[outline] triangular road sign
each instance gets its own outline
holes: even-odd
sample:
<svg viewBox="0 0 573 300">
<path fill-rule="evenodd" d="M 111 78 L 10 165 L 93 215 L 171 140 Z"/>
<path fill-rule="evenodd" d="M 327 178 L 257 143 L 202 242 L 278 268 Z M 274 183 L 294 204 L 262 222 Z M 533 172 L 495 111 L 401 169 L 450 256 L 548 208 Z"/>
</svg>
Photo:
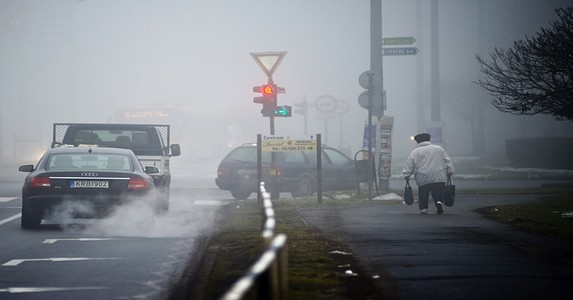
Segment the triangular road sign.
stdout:
<svg viewBox="0 0 573 300">
<path fill-rule="evenodd" d="M 250 54 L 260 67 L 265 73 L 268 77 L 272 77 L 273 74 L 287 52 L 285 51 L 281 51 L 279 52 L 266 52 L 250 53 Z"/>
</svg>

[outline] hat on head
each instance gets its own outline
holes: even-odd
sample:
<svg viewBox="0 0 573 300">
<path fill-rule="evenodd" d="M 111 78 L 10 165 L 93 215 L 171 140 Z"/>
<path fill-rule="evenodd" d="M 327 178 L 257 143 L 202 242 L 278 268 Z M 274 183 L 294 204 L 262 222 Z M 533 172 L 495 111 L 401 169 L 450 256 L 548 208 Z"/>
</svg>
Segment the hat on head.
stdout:
<svg viewBox="0 0 573 300">
<path fill-rule="evenodd" d="M 427 133 L 421 133 L 414 136 L 415 141 L 418 143 L 420 143 L 426 141 L 430 141 L 431 135 Z"/>
</svg>

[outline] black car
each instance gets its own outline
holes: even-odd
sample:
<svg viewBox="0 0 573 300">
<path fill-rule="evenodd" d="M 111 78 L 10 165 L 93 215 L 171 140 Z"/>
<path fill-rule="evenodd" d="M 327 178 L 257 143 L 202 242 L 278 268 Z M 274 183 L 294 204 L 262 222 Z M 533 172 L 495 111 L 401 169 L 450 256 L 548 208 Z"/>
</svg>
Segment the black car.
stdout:
<svg viewBox="0 0 573 300">
<path fill-rule="evenodd" d="M 64 146 L 50 149 L 43 155 L 36 166 L 30 165 L 19 166 L 19 171 L 30 173 L 25 179 L 22 189 L 22 204 L 21 227 L 26 228 L 31 228 L 40 224 L 42 219 L 62 205 L 72 204 L 88 207 L 88 211 L 74 212 L 90 217 L 104 215 L 110 212 L 113 207 L 131 200 L 140 199 L 146 196 L 153 197 L 154 186 L 153 179 L 148 174 L 159 172 L 156 167 L 148 167 L 144 169 L 133 152 L 127 149 L 91 147 L 72 147 Z"/>
<path fill-rule="evenodd" d="M 259 185 L 257 181 L 257 149 L 256 144 L 245 144 L 234 149 L 223 159 L 219 165 L 217 173 L 216 184 L 221 190 L 229 190 L 235 199 L 245 199 L 258 191 Z M 290 192 L 293 197 L 309 197 L 317 191 L 316 168 L 316 151 L 288 151 L 286 152 L 275 152 L 275 163 L 277 171 L 280 192 Z M 322 182 L 324 191 L 351 189 L 356 188 L 355 170 L 353 160 L 335 148 L 322 146 Z M 271 172 L 271 152 L 262 152 L 262 166 L 263 179 L 268 185 Z"/>
</svg>

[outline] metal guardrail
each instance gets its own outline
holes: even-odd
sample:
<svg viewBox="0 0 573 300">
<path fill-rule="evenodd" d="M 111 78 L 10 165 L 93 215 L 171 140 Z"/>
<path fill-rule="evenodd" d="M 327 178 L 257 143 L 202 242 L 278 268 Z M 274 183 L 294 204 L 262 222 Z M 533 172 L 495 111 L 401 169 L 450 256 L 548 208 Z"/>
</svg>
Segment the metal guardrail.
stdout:
<svg viewBox="0 0 573 300">
<path fill-rule="evenodd" d="M 287 289 L 287 270 L 288 266 L 287 259 L 287 249 L 286 245 L 287 238 L 285 234 L 279 234 L 275 236 L 274 232 L 276 223 L 274 211 L 270 195 L 266 190 L 263 182 L 260 182 L 260 189 L 263 196 L 263 206 L 264 218 L 262 228 L 263 243 L 266 250 L 260 257 L 248 270 L 221 298 L 221 300 L 239 300 L 244 298 L 250 290 L 256 287 L 258 299 L 286 299 Z"/>
<path fill-rule="evenodd" d="M 273 237 L 276 223 L 275 215 L 270 193 L 266 191 L 264 182 L 260 182 L 260 189 L 263 199 L 263 215 L 266 217 L 263 219 L 262 230 L 262 236 L 264 240 L 266 245 L 268 245 L 270 241 Z"/>
</svg>

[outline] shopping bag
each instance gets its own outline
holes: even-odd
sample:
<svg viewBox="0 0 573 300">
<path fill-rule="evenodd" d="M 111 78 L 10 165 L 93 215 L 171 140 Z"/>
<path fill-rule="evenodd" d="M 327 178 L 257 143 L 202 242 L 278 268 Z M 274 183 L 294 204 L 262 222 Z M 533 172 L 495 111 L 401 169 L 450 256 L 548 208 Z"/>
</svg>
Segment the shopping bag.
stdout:
<svg viewBox="0 0 573 300">
<path fill-rule="evenodd" d="M 409 183 L 409 180 L 406 180 L 406 185 L 404 189 L 404 202 L 408 205 L 412 205 L 414 202 L 414 198 L 413 194 L 412 189 Z"/>
<path fill-rule="evenodd" d="M 448 179 L 445 186 L 444 193 L 444 204 L 449 207 L 453 206 L 455 201 L 455 185 L 452 184 L 451 177 L 448 177 Z"/>
</svg>

